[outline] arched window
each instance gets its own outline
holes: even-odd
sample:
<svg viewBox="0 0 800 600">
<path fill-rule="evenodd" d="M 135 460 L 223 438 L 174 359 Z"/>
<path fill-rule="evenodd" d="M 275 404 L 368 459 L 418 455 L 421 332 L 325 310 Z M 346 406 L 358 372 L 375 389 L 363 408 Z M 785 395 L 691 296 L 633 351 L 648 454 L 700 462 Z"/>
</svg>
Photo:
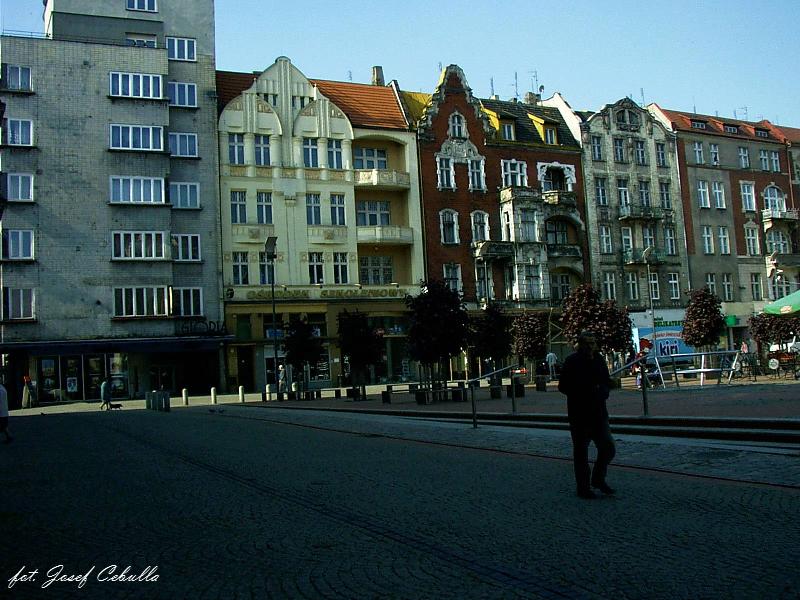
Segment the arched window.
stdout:
<svg viewBox="0 0 800 600">
<path fill-rule="evenodd" d="M 789 242 L 787 237 L 782 231 L 776 231 L 771 229 L 766 235 L 766 241 L 767 253 L 777 252 L 782 254 L 789 253 Z"/>
<path fill-rule="evenodd" d="M 466 134 L 466 129 L 463 116 L 458 113 L 454 113 L 450 116 L 449 123 L 450 137 L 463 138 L 467 137 Z"/>
<path fill-rule="evenodd" d="M 625 124 L 627 123 L 627 119 L 626 112 L 625 110 L 621 110 L 616 113 L 616 120 L 617 124 Z"/>
<path fill-rule="evenodd" d="M 489 240 L 490 236 L 489 229 L 489 217 L 488 213 L 481 211 L 476 211 L 472 213 L 472 234 L 473 242 L 479 242 Z"/>
<path fill-rule="evenodd" d="M 439 212 L 440 218 L 440 226 L 441 244 L 459 244 L 458 217 L 458 213 L 451 209 L 445 209 Z"/>
<path fill-rule="evenodd" d="M 781 190 L 774 186 L 769 186 L 764 191 L 764 201 L 765 209 L 777 211 L 785 211 L 785 198 Z"/>
</svg>

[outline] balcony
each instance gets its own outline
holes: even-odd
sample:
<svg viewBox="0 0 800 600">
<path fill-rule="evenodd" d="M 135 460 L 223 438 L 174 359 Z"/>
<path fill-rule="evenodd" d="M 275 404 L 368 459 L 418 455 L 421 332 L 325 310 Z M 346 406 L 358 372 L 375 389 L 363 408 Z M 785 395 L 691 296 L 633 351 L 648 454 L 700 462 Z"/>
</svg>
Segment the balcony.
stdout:
<svg viewBox="0 0 800 600">
<path fill-rule="evenodd" d="M 785 267 L 796 267 L 800 266 L 800 253 L 793 252 L 791 253 L 779 253 L 775 255 L 774 259 L 778 268 Z M 771 266 L 770 263 L 769 258 L 767 258 L 767 267 Z"/>
<path fill-rule="evenodd" d="M 780 221 L 786 221 L 797 222 L 800 218 L 800 211 L 797 209 L 781 210 L 779 209 L 769 208 L 761 210 L 762 216 L 762 220 L 766 226 L 767 222 Z"/>
<path fill-rule="evenodd" d="M 576 244 L 547 244 L 548 259 L 565 257 L 582 259 L 582 250 L 580 246 Z"/>
<path fill-rule="evenodd" d="M 664 251 L 660 249 L 655 249 L 650 253 L 649 260 L 645 260 L 643 254 L 645 249 L 639 249 L 633 248 L 623 250 L 623 262 L 628 265 L 639 264 L 643 265 L 648 263 L 652 265 L 664 263 L 665 259 Z"/>
<path fill-rule="evenodd" d="M 344 226 L 334 226 L 317 225 L 308 227 L 308 239 L 309 243 L 318 244 L 343 244 L 347 242 L 347 235 L 348 229 Z"/>
<path fill-rule="evenodd" d="M 361 226 L 357 227 L 357 239 L 358 243 L 382 244 L 399 245 L 409 245 L 414 243 L 414 230 L 408 227 L 385 225 L 387 226 Z"/>
<path fill-rule="evenodd" d="M 376 169 L 366 170 L 356 169 L 354 172 L 354 185 L 357 187 L 372 187 L 376 189 L 395 190 L 406 190 L 410 188 L 410 176 L 408 172 L 403 172 L 391 170 L 380 170 Z"/>
<path fill-rule="evenodd" d="M 618 218 L 620 221 L 629 220 L 659 220 L 664 218 L 664 212 L 661 207 L 645 206 L 624 205 L 619 207 L 619 214 Z"/>
<path fill-rule="evenodd" d="M 500 201 L 503 202 L 517 201 L 528 202 L 537 202 L 542 200 L 540 191 L 537 189 L 526 187 L 505 187 L 500 190 Z"/>
<path fill-rule="evenodd" d="M 256 224 L 250 224 L 238 225 L 234 224 L 231 228 L 231 239 L 233 243 L 253 243 L 263 245 L 267 237 L 275 235 L 274 229 L 274 225 Z"/>
<path fill-rule="evenodd" d="M 549 190 L 542 192 L 542 198 L 545 204 L 554 205 L 562 205 L 570 207 L 577 207 L 577 199 L 575 192 L 563 190 Z"/>
<path fill-rule="evenodd" d="M 513 244 L 511 242 L 497 241 L 487 241 L 474 242 L 474 255 L 476 258 L 495 259 L 502 259 L 513 258 L 514 254 Z"/>
</svg>

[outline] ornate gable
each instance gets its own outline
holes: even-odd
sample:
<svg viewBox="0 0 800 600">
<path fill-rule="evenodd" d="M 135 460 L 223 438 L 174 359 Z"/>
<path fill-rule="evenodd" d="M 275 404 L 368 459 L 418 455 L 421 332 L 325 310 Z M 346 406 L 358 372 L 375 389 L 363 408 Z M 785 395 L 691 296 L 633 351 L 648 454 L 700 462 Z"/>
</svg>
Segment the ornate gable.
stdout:
<svg viewBox="0 0 800 600">
<path fill-rule="evenodd" d="M 450 65 L 442 71 L 439 82 L 421 116 L 418 127 L 421 134 L 430 136 L 433 128 L 433 119 L 438 114 L 440 106 L 445 100 L 448 93 L 457 93 L 463 91 L 469 105 L 473 108 L 476 118 L 482 125 L 487 138 L 493 138 L 495 133 L 482 109 L 479 99 L 473 96 L 472 91 L 467 82 L 463 71 L 458 65 Z M 453 87 L 452 82 L 453 77 L 458 81 L 458 88 Z"/>
</svg>

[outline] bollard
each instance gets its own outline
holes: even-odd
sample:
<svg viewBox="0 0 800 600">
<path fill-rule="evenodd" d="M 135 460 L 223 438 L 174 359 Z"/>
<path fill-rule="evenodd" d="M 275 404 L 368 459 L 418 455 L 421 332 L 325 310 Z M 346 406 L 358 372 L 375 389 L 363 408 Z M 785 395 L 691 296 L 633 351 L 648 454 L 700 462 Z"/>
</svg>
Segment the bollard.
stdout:
<svg viewBox="0 0 800 600">
<path fill-rule="evenodd" d="M 212 387 L 211 390 L 211 400 L 212 404 L 217 404 L 217 392 L 216 387 Z"/>
<path fill-rule="evenodd" d="M 238 390 L 239 400 L 240 403 L 244 403 L 245 401 L 244 388 L 243 386 L 239 386 Z"/>
<path fill-rule="evenodd" d="M 271 401 L 272 399 L 272 394 L 271 387 L 268 383 L 265 388 L 265 392 L 262 396 L 262 400 L 265 401 Z"/>
<path fill-rule="evenodd" d="M 182 393 L 183 405 L 185 406 L 189 406 L 189 403 L 188 390 L 185 388 L 182 389 Z"/>
<path fill-rule="evenodd" d="M 151 390 L 151 406 L 153 410 L 159 411 L 161 410 L 160 399 L 156 390 Z"/>
<path fill-rule="evenodd" d="M 341 398 L 341 390 L 340 388 L 336 388 L 334 391 L 334 398 L 339 399 Z"/>
<path fill-rule="evenodd" d="M 171 404 L 169 392 L 164 391 L 160 393 L 161 399 L 161 410 L 164 412 L 170 412 Z"/>
<path fill-rule="evenodd" d="M 146 391 L 145 396 L 146 409 L 151 410 L 152 408 L 152 394 L 151 392 L 147 392 Z"/>
</svg>

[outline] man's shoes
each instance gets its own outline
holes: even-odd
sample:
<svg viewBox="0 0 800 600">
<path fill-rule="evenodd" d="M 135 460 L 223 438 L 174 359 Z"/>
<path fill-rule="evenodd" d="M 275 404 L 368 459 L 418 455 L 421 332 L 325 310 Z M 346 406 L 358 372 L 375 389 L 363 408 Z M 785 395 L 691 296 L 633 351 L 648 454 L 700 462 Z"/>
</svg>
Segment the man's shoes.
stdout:
<svg viewBox="0 0 800 600">
<path fill-rule="evenodd" d="M 609 486 L 605 482 L 598 484 L 592 484 L 592 487 L 598 490 L 606 495 L 615 495 L 615 490 Z"/>
<path fill-rule="evenodd" d="M 577 496 L 583 499 L 596 499 L 599 497 L 589 489 L 579 489 L 577 492 Z"/>
</svg>

